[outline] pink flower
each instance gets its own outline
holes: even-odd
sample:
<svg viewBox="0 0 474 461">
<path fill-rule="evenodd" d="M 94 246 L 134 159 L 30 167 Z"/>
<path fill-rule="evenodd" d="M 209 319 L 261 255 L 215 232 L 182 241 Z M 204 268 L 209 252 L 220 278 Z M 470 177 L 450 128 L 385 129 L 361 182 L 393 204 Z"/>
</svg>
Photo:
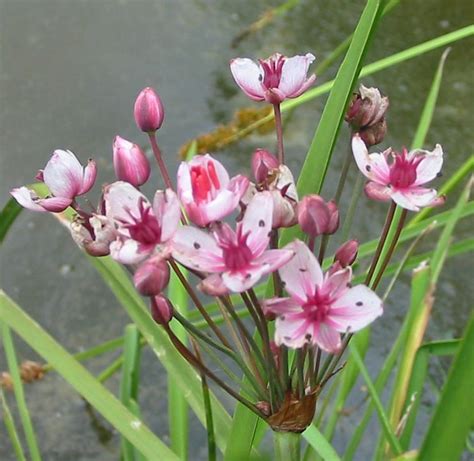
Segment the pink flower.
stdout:
<svg viewBox="0 0 474 461">
<path fill-rule="evenodd" d="M 180 207 L 178 199 L 175 193 L 169 189 L 165 191 L 157 191 L 152 206 L 147 198 L 131 185 L 125 182 L 119 181 L 107 186 L 104 195 L 107 217 L 114 221 L 117 231 L 118 237 L 110 246 L 111 257 L 124 264 L 134 264 L 143 260 L 148 256 L 156 251 L 166 258 L 170 251 L 170 240 L 176 231 L 180 218 Z"/>
<path fill-rule="evenodd" d="M 263 149 L 257 149 L 254 153 L 252 157 L 251 162 L 252 169 L 255 179 L 258 184 L 262 184 L 266 183 L 273 171 L 279 167 L 279 163 L 276 157 L 269 152 Z"/>
<path fill-rule="evenodd" d="M 356 133 L 352 140 L 352 147 L 355 159 L 359 169 L 369 180 L 365 188 L 366 195 L 374 200 L 385 201 L 392 200 L 400 206 L 408 210 L 417 211 L 422 207 L 442 205 L 446 198 L 437 196 L 436 190 L 426 188 L 421 186 L 437 177 L 440 172 L 443 162 L 443 152 L 441 147 L 438 143 L 433 151 L 429 151 L 418 149 L 408 152 L 404 149 L 401 154 L 388 149 L 382 153 L 375 153 L 369 154 L 364 142 Z M 390 154 L 393 160 L 390 165 L 387 160 Z"/>
<path fill-rule="evenodd" d="M 307 78 L 307 72 L 309 67 L 315 58 L 311 53 L 301 56 L 287 57 L 276 53 L 265 60 L 259 60 L 259 64 L 247 58 L 238 58 L 231 60 L 230 65 L 231 71 L 235 81 L 248 97 L 257 101 L 266 101 L 272 104 L 278 104 L 288 98 L 294 98 L 305 92 L 314 82 L 317 77 L 313 74 Z"/>
<path fill-rule="evenodd" d="M 340 332 L 353 332 L 362 329 L 382 314 L 382 301 L 374 292 L 364 285 L 350 287 L 352 272 L 350 267 L 328 274 L 324 275 L 318 262 L 314 255 L 304 243 L 298 240 L 286 247 L 296 252 L 295 257 L 278 270 L 290 298 L 275 298 L 268 300 L 264 303 L 264 310 L 277 315 L 276 321 L 275 340 L 278 345 L 284 344 L 292 348 L 300 348 L 307 344 L 317 345 L 324 351 L 332 353 L 337 352 L 341 346 Z"/>
<path fill-rule="evenodd" d="M 197 156 L 188 162 L 182 162 L 177 172 L 178 184 L 178 196 L 190 220 L 198 226 L 205 226 L 226 216 L 236 209 L 249 184 L 249 180 L 245 176 L 238 175 L 229 180 L 229 175 L 221 163 L 213 159 L 209 154 L 202 156 Z"/>
<path fill-rule="evenodd" d="M 148 179 L 150 175 L 150 166 L 149 162 L 141 148 L 136 144 L 132 143 L 125 139 L 118 136 L 116 136 L 113 145 L 113 161 L 116 177 L 120 180 L 128 182 L 136 187 L 143 185 Z"/>
<path fill-rule="evenodd" d="M 147 87 L 141 91 L 137 97 L 134 107 L 134 117 L 138 128 L 144 132 L 153 133 L 161 127 L 164 119 L 164 110 L 163 105 L 159 96 L 153 88 Z"/>
<path fill-rule="evenodd" d="M 311 237 L 314 238 L 323 234 L 329 235 L 335 233 L 339 225 L 339 212 L 336 203 L 333 201 L 326 202 L 323 198 L 315 194 L 311 194 L 304 197 L 298 204 L 298 222 L 302 230 Z"/>
<path fill-rule="evenodd" d="M 225 223 L 217 224 L 213 230 L 213 235 L 189 226 L 183 226 L 179 228 L 173 240 L 173 257 L 182 264 L 192 269 L 213 274 L 221 274 L 222 283 L 230 290 L 234 292 L 241 292 L 250 288 L 263 276 L 279 268 L 293 257 L 293 252 L 286 249 L 276 250 L 266 250 L 269 243 L 269 236 L 272 226 L 273 203 L 270 193 L 263 192 L 255 195 L 249 204 L 242 220 L 238 224 L 235 232 Z M 218 291 L 222 291 L 219 282 L 211 275 Z"/>
<path fill-rule="evenodd" d="M 90 159 L 85 169 L 79 162 L 74 154 L 70 151 L 56 150 L 47 164 L 44 169 L 39 171 L 37 178 L 47 185 L 52 195 L 43 199 L 39 198 L 34 191 L 24 187 L 16 188 L 11 191 L 11 195 L 17 200 L 19 204 L 28 209 L 36 211 L 62 212 L 71 205 L 77 196 L 87 193 L 92 187 L 95 181 L 97 173 L 95 161 Z"/>
</svg>

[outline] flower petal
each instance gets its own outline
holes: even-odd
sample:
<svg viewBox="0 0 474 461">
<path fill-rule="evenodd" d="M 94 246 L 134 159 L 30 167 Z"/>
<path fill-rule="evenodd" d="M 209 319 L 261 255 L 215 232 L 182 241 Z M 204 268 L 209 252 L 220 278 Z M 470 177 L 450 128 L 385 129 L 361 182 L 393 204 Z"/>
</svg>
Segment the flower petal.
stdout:
<svg viewBox="0 0 474 461">
<path fill-rule="evenodd" d="M 262 75 L 262 70 L 259 65 L 247 58 L 237 58 L 230 61 L 230 70 L 237 84 L 244 92 L 247 96 L 254 100 L 259 101 L 264 100 L 264 90 L 261 83 Z"/>
<path fill-rule="evenodd" d="M 118 239 L 110 244 L 110 254 L 112 258 L 119 262 L 123 264 L 136 264 L 142 261 L 153 251 L 154 247 L 151 245 L 144 246 L 135 241 L 131 239 L 121 240 Z"/>
<path fill-rule="evenodd" d="M 245 212 L 242 222 L 242 235 L 248 234 L 247 244 L 255 257 L 260 256 L 268 245 L 269 241 L 269 234 L 272 229 L 273 201 L 270 192 L 262 192 L 254 195 Z"/>
<path fill-rule="evenodd" d="M 181 210 L 178 198 L 175 192 L 170 189 L 166 189 L 165 191 L 156 191 L 153 203 L 153 210 L 156 216 L 156 218 L 161 228 L 161 242 L 165 242 L 173 236 L 178 226 L 181 216 Z"/>
<path fill-rule="evenodd" d="M 141 202 L 144 206 L 152 207 L 145 196 L 129 183 L 122 181 L 117 181 L 106 187 L 104 194 L 104 198 L 106 205 L 106 216 L 110 219 L 129 222 L 133 222 L 132 216 L 139 217 L 140 215 L 139 206 Z"/>
<path fill-rule="evenodd" d="M 307 321 L 307 319 L 295 313 L 296 314 L 290 313 L 286 315 L 277 317 L 275 324 L 275 341 L 277 345 L 283 344 L 290 348 L 300 348 L 307 344 L 306 334 L 312 334 L 313 329 L 311 323 Z"/>
<path fill-rule="evenodd" d="M 36 194 L 25 186 L 21 186 L 23 187 L 11 189 L 10 193 L 22 207 L 33 211 L 46 212 L 44 208 L 37 204 L 37 200 L 38 198 Z"/>
<path fill-rule="evenodd" d="M 286 246 L 284 250 L 290 250 L 295 252 L 295 256 L 287 263 L 279 269 L 279 273 L 283 282 L 284 282 L 286 291 L 292 296 L 298 298 L 303 304 L 308 298 L 314 294 L 316 286 L 321 286 L 323 282 L 323 274 L 320 266 L 316 258 L 306 245 L 301 240 L 296 240 Z"/>
<path fill-rule="evenodd" d="M 69 207 L 72 202 L 72 198 L 56 197 L 50 197 L 46 198 L 37 200 L 37 204 L 43 208 L 47 211 L 56 213 L 61 212 L 65 210 Z"/>
<path fill-rule="evenodd" d="M 83 168 L 75 156 L 71 151 L 59 150 L 55 150 L 51 158 L 44 169 L 43 174 L 44 182 L 55 196 L 60 197 L 74 198 L 81 189 L 83 180 Z"/>
<path fill-rule="evenodd" d="M 443 163 L 443 151 L 441 146 L 438 143 L 435 148 L 432 152 L 422 150 L 412 151 L 409 155 L 423 155 L 423 159 L 421 161 L 418 165 L 416 171 L 416 180 L 414 184 L 416 186 L 421 185 L 432 180 L 437 177 L 441 170 Z"/>
<path fill-rule="evenodd" d="M 251 266 L 243 270 L 235 271 L 227 271 L 222 274 L 222 279 L 227 288 L 232 291 L 239 293 L 249 289 L 265 274 L 265 267 L 261 265 L 257 266 Z"/>
<path fill-rule="evenodd" d="M 367 178 L 380 184 L 386 185 L 389 183 L 390 169 L 387 163 L 384 153 L 374 153 L 369 155 L 366 145 L 359 135 L 356 133 L 352 138 L 352 148 L 355 160 L 359 169 Z"/>
<path fill-rule="evenodd" d="M 383 314 L 382 300 L 370 289 L 364 285 L 358 285 L 350 289 L 332 305 L 328 313 L 327 322 L 339 332 L 344 332 L 349 331 L 354 332 L 363 328 L 372 322 L 376 318 Z"/>
<path fill-rule="evenodd" d="M 392 197 L 393 191 L 392 189 L 388 187 L 372 181 L 369 181 L 365 186 L 364 191 L 367 196 L 368 197 L 373 200 L 380 201 L 390 201 Z"/>
<path fill-rule="evenodd" d="M 225 270 L 225 266 L 222 255 L 222 251 L 218 246 L 216 242 L 210 235 L 203 231 L 190 226 L 183 226 L 178 228 L 173 238 L 173 244 L 172 255 L 177 261 L 186 266 L 199 271 L 210 272 L 221 272 Z"/>
<path fill-rule="evenodd" d="M 97 174 L 97 166 L 95 160 L 89 160 L 88 163 L 84 169 L 83 176 L 82 185 L 77 195 L 81 195 L 87 193 L 93 186 L 95 182 Z"/>
<path fill-rule="evenodd" d="M 291 298 L 270 298 L 272 299 L 265 300 L 262 304 L 263 309 L 265 314 L 270 313 L 277 315 L 284 315 L 288 313 L 295 312 L 301 312 L 301 307 L 298 302 Z"/>
<path fill-rule="evenodd" d="M 286 59 L 283 65 L 281 77 L 278 89 L 284 93 L 286 97 L 292 98 L 297 96 L 303 92 L 302 89 L 306 82 L 306 76 L 309 67 L 315 58 L 310 52 L 304 56 L 296 56 Z M 315 76 L 312 76 L 311 84 L 314 82 Z"/>
<path fill-rule="evenodd" d="M 278 269 L 289 261 L 295 254 L 293 250 L 287 250 L 286 247 L 283 249 L 277 249 L 269 250 L 265 251 L 262 255 L 255 260 L 253 264 L 258 265 L 264 266 L 264 274 L 272 272 Z"/>
<path fill-rule="evenodd" d="M 392 199 L 400 206 L 406 209 L 413 211 L 418 211 L 422 207 L 430 206 L 432 204 L 436 205 L 437 194 L 436 190 L 418 187 L 407 190 L 398 190 L 392 194 Z"/>
<path fill-rule="evenodd" d="M 349 266 L 345 268 L 332 273 L 327 273 L 321 290 L 323 293 L 328 295 L 331 299 L 335 299 L 342 296 L 348 289 L 352 276 L 352 270 Z"/>
<path fill-rule="evenodd" d="M 325 323 L 314 324 L 314 336 L 312 341 L 316 343 L 321 349 L 329 353 L 335 353 L 339 351 L 341 347 L 341 341 L 340 334 L 334 329 L 330 326 Z"/>
</svg>

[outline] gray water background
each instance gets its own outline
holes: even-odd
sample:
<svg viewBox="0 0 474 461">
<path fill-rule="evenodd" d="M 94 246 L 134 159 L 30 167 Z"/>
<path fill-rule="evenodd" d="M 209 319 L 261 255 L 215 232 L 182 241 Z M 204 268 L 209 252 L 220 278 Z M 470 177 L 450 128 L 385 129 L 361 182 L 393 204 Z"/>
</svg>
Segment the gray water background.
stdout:
<svg viewBox="0 0 474 461">
<path fill-rule="evenodd" d="M 177 165 L 176 152 L 184 142 L 230 119 L 234 109 L 252 104 L 237 90 L 228 68 L 228 60 L 236 56 L 265 57 L 277 50 L 289 55 L 312 51 L 319 62 L 353 30 L 365 2 L 359 1 L 305 1 L 261 31 L 243 41 L 236 50 L 231 48 L 231 40 L 267 8 L 278 5 L 280 1 L 184 1 L 0 0 L 0 136 L 1 158 L 0 207 L 6 203 L 10 188 L 31 182 L 38 168 L 42 168 L 55 148 L 71 148 L 82 161 L 94 156 L 99 166 L 98 184 L 113 181 L 111 146 L 115 134 L 145 145 L 145 139 L 134 124 L 132 106 L 139 89 L 150 84 L 158 89 L 165 105 L 166 119 L 158 139 L 171 172 Z M 129 319 L 69 237 L 68 232 L 46 215 L 24 212 L 17 220 L 1 249 L 1 287 L 71 353 L 120 335 Z M 83 400 L 57 374 L 51 373 L 42 381 L 26 387 L 28 403 L 45 461 L 118 460 L 119 437 L 101 417 L 87 411 Z M 446 153 L 445 178 L 473 152 L 473 38 L 455 43 L 447 62 L 434 120 L 426 141 L 427 148 L 441 142 Z M 376 60 L 473 22 L 472 1 L 404 0 L 380 25 L 365 62 Z M 378 85 L 390 98 L 389 133 L 383 146 L 409 146 L 442 49 L 430 53 L 364 79 L 365 85 Z M 460 336 L 472 305 L 473 293 L 471 256 L 466 255 L 449 260 L 441 277 L 427 337 L 440 339 Z M 167 442 L 167 410 L 165 372 L 149 351 L 144 351 L 140 400 L 146 424 Z M 383 317 L 375 324 L 367 364 L 374 374 L 390 348 L 408 304 L 410 277 L 404 274 L 393 293 Z M 298 172 L 324 105 L 325 96 L 297 109 L 287 127 L 285 140 L 288 164 Z M 219 157 L 233 172 L 249 170 L 249 157 L 255 147 L 274 147 L 274 136 L 253 136 L 219 153 Z M 386 206 L 360 199 L 367 212 L 357 214 L 353 234 L 363 241 L 378 236 Z M 329 198 L 334 191 L 347 143 L 348 131 L 343 127 L 330 170 L 325 195 Z M 191 459 L 206 459 L 205 434 L 194 417 L 191 421 Z M 335 445 L 341 453 L 358 418 L 357 413 L 345 418 L 335 434 Z M 434 397 L 428 388 L 414 444 L 420 441 Z M 367 460 L 378 425 L 374 420 L 356 459 Z M 2 428 L 0 435 L 0 460 L 13 460 L 12 448 Z M 92 372 L 100 372 L 117 353 L 87 363 Z M 21 360 L 37 356 L 21 340 L 15 342 Z M 449 363 L 437 363 L 430 373 L 439 384 Z M 473 223 L 461 222 L 456 232 L 457 239 L 469 235 Z M 161 184 L 156 172 L 144 190 L 150 194 Z M 336 66 L 319 78 L 320 83 L 335 76 Z M 358 385 L 352 400 L 357 403 L 364 396 Z M 119 379 L 115 377 L 106 384 L 116 392 Z M 0 369 L 6 369 L 4 354 L 0 353 Z M 355 181 L 356 171 L 350 171 L 349 184 Z M 345 192 L 344 203 L 350 199 L 350 191 Z M 437 242 L 434 235 L 426 248 Z M 15 408 L 12 395 L 7 400 Z"/>
</svg>

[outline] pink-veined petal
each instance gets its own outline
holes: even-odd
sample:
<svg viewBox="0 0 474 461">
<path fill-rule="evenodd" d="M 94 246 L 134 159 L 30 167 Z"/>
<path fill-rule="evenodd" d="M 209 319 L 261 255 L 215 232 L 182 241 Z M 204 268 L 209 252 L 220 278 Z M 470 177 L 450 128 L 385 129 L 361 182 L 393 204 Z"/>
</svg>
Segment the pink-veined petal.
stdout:
<svg viewBox="0 0 474 461">
<path fill-rule="evenodd" d="M 234 194 L 229 190 L 221 190 L 213 200 L 207 203 L 197 204 L 195 205 L 199 212 L 199 217 L 197 222 L 193 220 L 197 225 L 204 226 L 212 222 L 218 221 L 232 213 L 237 207 L 239 203 L 239 197 Z"/>
<path fill-rule="evenodd" d="M 297 301 L 292 298 L 273 298 L 266 300 L 262 303 L 262 307 L 265 313 L 271 313 L 279 316 L 294 312 L 301 312 L 301 307 Z"/>
<path fill-rule="evenodd" d="M 380 201 L 390 201 L 392 197 L 393 191 L 392 189 L 386 186 L 377 183 L 370 180 L 364 187 L 364 191 L 367 196 L 368 197 L 373 200 Z"/>
<path fill-rule="evenodd" d="M 46 198 L 37 200 L 37 204 L 43 208 L 47 211 L 56 213 L 61 212 L 68 208 L 72 202 L 72 198 L 58 197 L 50 197 Z"/>
<path fill-rule="evenodd" d="M 440 173 L 443 163 L 443 151 L 441 146 L 438 143 L 435 148 L 432 152 L 423 150 L 415 151 L 410 154 L 415 155 L 422 155 L 423 158 L 416 168 L 416 180 L 414 184 L 416 186 L 421 185 L 432 180 Z"/>
<path fill-rule="evenodd" d="M 419 188 L 420 187 L 407 190 L 398 190 L 392 194 L 392 199 L 400 206 L 406 209 L 413 211 L 419 211 L 420 208 L 424 207 L 429 206 L 436 200 L 437 196 L 437 192 L 433 189 Z"/>
<path fill-rule="evenodd" d="M 269 234 L 272 228 L 273 201 L 270 192 L 262 192 L 255 195 L 250 202 L 245 212 L 242 222 L 242 234 L 248 234 L 247 244 L 255 257 L 260 256 L 268 245 L 269 241 Z"/>
<path fill-rule="evenodd" d="M 390 169 L 387 163 L 385 155 L 382 153 L 374 153 L 369 155 L 367 148 L 364 142 L 357 133 L 352 138 L 352 149 L 356 163 L 359 169 L 367 178 L 380 184 L 387 185 L 389 181 Z"/>
<path fill-rule="evenodd" d="M 183 226 L 178 228 L 173 238 L 173 246 L 172 255 L 177 261 L 186 266 L 199 271 L 210 272 L 221 272 L 225 270 L 225 266 L 222 255 L 222 251 L 218 246 L 216 242 L 210 235 L 203 231 L 190 226 Z"/>
<path fill-rule="evenodd" d="M 133 222 L 131 216 L 138 217 L 140 216 L 139 209 L 139 204 L 142 203 L 149 208 L 151 206 L 148 200 L 145 196 L 129 183 L 122 181 L 117 181 L 106 187 L 104 194 L 104 198 L 106 205 L 106 215 L 109 219 L 122 220 L 128 222 Z"/>
<path fill-rule="evenodd" d="M 262 265 L 264 268 L 264 274 L 272 272 L 278 269 L 288 262 L 292 258 L 294 257 L 295 253 L 293 250 L 287 250 L 286 247 L 282 249 L 277 249 L 269 250 L 265 251 L 262 255 L 255 260 L 254 265 Z"/>
<path fill-rule="evenodd" d="M 95 182 L 97 174 L 97 166 L 95 161 L 91 159 L 88 163 L 84 169 L 83 176 L 82 184 L 80 189 L 77 195 L 81 195 L 87 193 L 93 186 Z"/>
<path fill-rule="evenodd" d="M 230 179 L 229 175 L 226 169 L 222 164 L 222 163 L 218 161 L 208 154 L 202 156 L 196 156 L 190 161 L 190 165 L 194 165 L 193 160 L 199 160 L 208 168 L 210 163 L 212 163 L 220 185 L 220 189 L 225 189 L 228 187 Z"/>
<path fill-rule="evenodd" d="M 352 277 L 352 270 L 350 266 L 345 268 L 332 273 L 333 274 L 326 273 L 325 279 L 321 288 L 322 292 L 328 295 L 331 299 L 335 299 L 343 295 L 343 293 L 347 291 Z"/>
<path fill-rule="evenodd" d="M 307 333 L 312 334 L 313 329 L 311 323 L 307 321 L 307 319 L 298 315 L 298 314 L 289 313 L 286 315 L 277 317 L 275 324 L 275 341 L 277 345 L 283 344 L 290 348 L 294 349 L 303 347 L 308 341 L 306 338 Z"/>
<path fill-rule="evenodd" d="M 383 314 L 382 300 L 370 289 L 364 285 L 358 285 L 351 288 L 332 305 L 328 313 L 327 322 L 333 326 L 337 331 L 342 332 L 350 331 L 353 332 L 360 330 L 372 322 L 376 318 Z"/>
<path fill-rule="evenodd" d="M 160 225 L 161 229 L 161 242 L 167 242 L 174 234 L 178 226 L 181 216 L 181 210 L 178 198 L 174 191 L 167 189 L 164 191 L 156 191 L 153 203 L 153 210 Z"/>
<path fill-rule="evenodd" d="M 248 178 L 242 175 L 237 175 L 230 180 L 227 187 L 232 193 L 238 197 L 240 201 L 247 191 L 250 185 L 250 182 Z"/>
<path fill-rule="evenodd" d="M 310 53 L 308 53 L 304 56 L 295 56 L 286 59 L 283 65 L 280 82 L 277 88 L 284 93 L 286 97 L 292 98 L 301 93 L 302 88 L 306 81 L 307 72 L 309 67 L 316 57 Z"/>
<path fill-rule="evenodd" d="M 55 150 L 51 158 L 48 162 L 43 171 L 44 182 L 55 196 L 60 197 L 74 198 L 81 189 L 83 178 L 83 168 L 75 156 L 71 151 L 59 150 Z"/>
<path fill-rule="evenodd" d="M 227 288 L 232 291 L 239 293 L 249 289 L 258 282 L 261 277 L 265 274 L 265 267 L 260 265 L 258 266 L 249 266 L 248 268 L 237 271 L 227 271 L 222 274 L 222 279 Z"/>
<path fill-rule="evenodd" d="M 37 204 L 37 199 L 38 199 L 37 195 L 26 187 L 22 186 L 23 187 L 11 189 L 10 193 L 16 200 L 21 206 L 32 211 L 45 212 L 47 211 L 44 208 Z"/>
<path fill-rule="evenodd" d="M 313 86 L 316 80 L 316 75 L 312 73 L 305 81 L 301 86 L 299 90 L 294 93 L 290 96 L 287 97 L 294 98 L 295 98 L 301 95 L 305 92 L 311 87 Z"/>
<path fill-rule="evenodd" d="M 306 245 L 301 240 L 297 240 L 287 245 L 284 249 L 296 252 L 294 256 L 287 263 L 279 269 L 280 276 L 285 285 L 286 291 L 294 297 L 298 298 L 301 302 L 305 302 L 309 296 L 314 294 L 316 286 L 321 286 L 323 282 L 323 274 L 320 266 L 316 258 Z"/>
<path fill-rule="evenodd" d="M 254 100 L 259 101 L 264 100 L 264 90 L 262 86 L 262 70 L 259 65 L 247 58 L 237 58 L 230 61 L 230 70 L 237 84 L 244 92 L 247 96 Z"/>
<path fill-rule="evenodd" d="M 225 285 L 220 274 L 211 274 L 200 282 L 197 286 L 198 289 L 204 293 L 210 296 L 222 296 L 228 294 L 229 292 L 228 288 Z"/>
<path fill-rule="evenodd" d="M 151 245 L 144 246 L 135 241 L 131 239 L 125 240 L 116 240 L 110 244 L 110 254 L 112 258 L 123 264 L 136 264 L 142 261 L 153 251 L 154 247 Z"/>
<path fill-rule="evenodd" d="M 194 200 L 193 196 L 191 178 L 190 174 L 190 170 L 188 162 L 181 162 L 178 168 L 177 175 L 177 190 L 178 196 L 183 203 L 185 204 Z"/>
<path fill-rule="evenodd" d="M 341 341 L 340 334 L 334 329 L 330 326 L 323 322 L 324 323 L 314 324 L 314 336 L 312 341 L 316 343 L 321 349 L 329 353 L 335 353 L 339 351 L 341 347 Z"/>
</svg>

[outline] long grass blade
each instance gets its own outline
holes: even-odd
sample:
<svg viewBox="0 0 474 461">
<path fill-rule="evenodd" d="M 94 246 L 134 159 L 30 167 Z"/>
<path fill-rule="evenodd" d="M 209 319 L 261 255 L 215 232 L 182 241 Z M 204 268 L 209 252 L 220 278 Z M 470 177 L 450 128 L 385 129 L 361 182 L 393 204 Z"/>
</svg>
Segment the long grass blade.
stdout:
<svg viewBox="0 0 474 461">
<path fill-rule="evenodd" d="M 178 459 L 174 453 L 157 437 L 151 432 L 146 425 L 121 404 L 119 400 L 104 387 L 78 362 L 0 289 L 0 320 L 22 337 L 24 341 L 46 360 L 51 363 L 61 376 L 99 412 L 123 435 L 148 459 L 154 459 L 158 458 L 173 461 Z"/>
<path fill-rule="evenodd" d="M 325 461 L 340 461 L 340 458 L 334 448 L 331 444 L 324 436 L 314 425 L 310 425 L 302 434 L 305 439 L 311 446 L 316 453 Z"/>
<path fill-rule="evenodd" d="M 0 386 L 0 397 L 4 424 L 12 444 L 13 450 L 15 454 L 17 461 L 26 461 L 26 459 L 17 430 L 16 429 L 14 420 L 10 410 L 5 399 L 3 391 Z"/>
</svg>

